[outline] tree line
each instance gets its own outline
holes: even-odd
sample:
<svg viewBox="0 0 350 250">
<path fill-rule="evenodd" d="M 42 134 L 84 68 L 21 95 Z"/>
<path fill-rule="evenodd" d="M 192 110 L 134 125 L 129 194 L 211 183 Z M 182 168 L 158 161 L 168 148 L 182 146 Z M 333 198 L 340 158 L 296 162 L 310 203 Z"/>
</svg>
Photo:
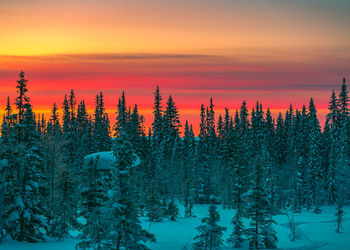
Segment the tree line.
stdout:
<svg viewBox="0 0 350 250">
<path fill-rule="evenodd" d="M 178 204 L 184 205 L 185 217 L 194 216 L 193 204 L 221 204 L 224 208 L 236 210 L 232 220 L 233 228 L 228 244 L 234 247 L 241 247 L 243 241 L 248 240 L 250 248 L 276 248 L 277 240 L 273 225 L 273 216 L 288 208 L 300 213 L 304 207 L 320 214 L 323 205 L 336 205 L 338 213 L 342 215 L 342 206 L 349 201 L 350 189 L 349 177 L 350 135 L 349 99 L 345 78 L 342 83 L 340 94 L 332 92 L 329 103 L 329 112 L 322 130 L 313 99 L 299 111 L 292 106 L 274 120 L 269 109 L 265 111 L 259 101 L 249 112 L 245 100 L 239 109 L 231 111 L 226 107 L 224 115 L 216 115 L 214 102 L 211 98 L 207 106 L 202 104 L 200 110 L 200 132 L 196 138 L 190 123 L 180 124 L 178 107 L 170 94 L 165 104 L 158 86 L 154 93 L 153 121 L 147 132 L 144 117 L 138 112 L 138 106 L 128 107 L 124 93 L 119 97 L 115 121 L 110 121 L 106 111 L 102 92 L 96 96 L 95 111 L 91 116 L 87 111 L 84 99 L 78 103 L 73 90 L 63 98 L 61 118 L 59 105 L 53 103 L 50 118 L 34 113 L 28 93 L 28 83 L 22 71 L 16 84 L 17 92 L 13 110 L 11 99 L 8 99 L 1 127 L 0 156 L 0 239 L 9 236 L 18 241 L 37 242 L 52 237 L 59 239 L 70 237 L 72 230 L 78 230 L 82 232 L 79 248 L 147 249 L 145 242 L 156 240 L 153 235 L 142 229 L 139 218 L 144 217 L 155 223 L 168 218 L 175 220 L 179 214 Z M 112 170 L 106 172 L 98 170 L 98 160 L 84 165 L 84 156 L 102 151 L 112 151 L 117 160 Z M 208 218 L 203 221 L 215 225 L 218 217 L 215 207 L 211 207 Z M 211 249 L 207 245 L 203 248 L 202 233 L 196 239 L 198 249 Z M 243 226 L 242 218 L 250 218 L 250 224 L 247 228 Z M 136 156 L 141 160 L 138 166 L 133 166 Z"/>
</svg>

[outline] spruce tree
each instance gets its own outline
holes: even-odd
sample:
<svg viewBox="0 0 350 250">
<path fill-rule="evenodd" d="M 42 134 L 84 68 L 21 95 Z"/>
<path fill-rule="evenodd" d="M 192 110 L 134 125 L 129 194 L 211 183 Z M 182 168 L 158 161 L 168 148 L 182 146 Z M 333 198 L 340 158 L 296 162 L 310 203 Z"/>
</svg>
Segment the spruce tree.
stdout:
<svg viewBox="0 0 350 250">
<path fill-rule="evenodd" d="M 201 176 L 200 184 L 199 195 L 200 202 L 205 203 L 209 203 L 217 199 L 217 193 L 214 187 L 214 176 L 210 173 L 217 172 L 218 164 L 217 157 L 218 145 L 216 132 L 215 125 L 215 118 L 214 103 L 211 97 L 209 105 L 205 110 L 204 105 L 201 106 L 201 118 L 199 139 L 198 150 L 198 163 L 201 170 L 200 176 Z"/>
<path fill-rule="evenodd" d="M 11 137 L 13 137 L 13 128 L 15 120 L 15 118 L 12 113 L 13 112 L 12 109 L 10 102 L 10 97 L 8 97 L 7 100 L 6 108 L 5 109 L 5 113 L 3 117 L 1 128 L 1 137 L 3 145 L 9 146 L 8 144 L 10 140 Z"/>
<path fill-rule="evenodd" d="M 171 221 L 176 221 L 176 220 L 179 215 L 179 210 L 174 200 L 171 200 L 168 205 L 167 212 L 168 215 Z"/>
<path fill-rule="evenodd" d="M 75 165 L 74 169 L 80 169 L 83 164 L 83 157 L 87 155 L 92 152 L 93 144 L 92 132 L 90 126 L 90 118 L 86 108 L 85 102 L 83 99 L 78 105 L 76 121 L 76 125 L 75 138 L 76 136 L 75 149 L 76 153 L 75 160 Z M 84 170 L 80 170 L 78 171 L 82 171 Z"/>
<path fill-rule="evenodd" d="M 22 70 L 19 74 L 19 80 L 17 80 L 17 87 L 16 85 L 18 97 L 15 99 L 15 103 L 18 110 L 17 118 L 19 123 L 21 123 L 24 119 L 26 107 L 29 103 L 30 102 L 30 98 L 27 95 L 28 90 L 27 87 L 28 80 L 25 79 L 25 74 Z"/>
<path fill-rule="evenodd" d="M 214 205 L 211 205 L 208 210 L 209 214 L 207 215 L 209 216 L 202 219 L 202 224 L 196 228 L 199 233 L 194 239 L 193 249 L 200 250 L 217 250 L 223 248 L 223 233 L 227 229 L 218 225 L 217 223 L 220 219 L 220 215 Z"/>
<path fill-rule="evenodd" d="M 77 133 L 77 125 L 76 108 L 76 104 L 75 93 L 72 89 L 68 98 L 65 94 L 63 105 L 63 125 L 62 123 L 63 138 L 65 142 L 65 157 L 64 162 L 74 173 L 79 174 L 81 170 L 81 165 L 76 163 L 77 158 L 82 157 L 76 153 L 78 148 L 77 146 L 78 142 Z"/>
<path fill-rule="evenodd" d="M 224 179 L 226 184 L 227 202 L 229 210 L 233 206 L 237 208 L 242 208 L 243 205 L 242 196 L 245 191 L 246 187 L 246 174 L 247 160 L 244 153 L 244 149 L 242 144 L 242 140 L 238 128 L 234 129 L 231 125 L 223 141 L 220 157 L 222 162 L 223 172 Z"/>
<path fill-rule="evenodd" d="M 19 76 L 21 80 L 17 81 L 18 96 L 16 99 L 16 105 L 19 112 L 13 122 L 13 133 L 9 134 L 8 143 L 5 154 L 6 164 L 0 169 L 3 180 L 1 191 L 2 195 L 1 208 L 1 212 L 2 228 L 14 239 L 20 241 L 35 242 L 43 240 L 47 230 L 46 213 L 43 202 L 44 182 L 44 173 L 42 161 L 42 156 L 40 148 L 40 136 L 37 130 L 37 126 L 30 102 L 30 100 L 27 96 L 27 80 L 24 79 L 24 74 L 22 71 Z M 12 113 L 8 107 L 8 114 Z"/>
<path fill-rule="evenodd" d="M 313 204 L 315 213 L 320 213 L 321 211 L 320 207 L 322 196 L 321 198 L 320 190 L 322 190 L 322 185 L 323 177 L 322 179 L 321 159 L 320 144 L 321 136 L 321 132 L 319 122 L 317 118 L 316 112 L 317 112 L 312 97 L 309 104 L 308 123 L 308 128 L 309 132 L 308 143 L 308 174 L 307 176 L 309 184 L 310 194 L 312 195 L 308 198 L 311 199 L 310 203 Z"/>
<path fill-rule="evenodd" d="M 111 206 L 111 224 L 103 247 L 108 248 L 112 247 L 118 250 L 121 249 L 149 249 L 143 244 L 150 240 L 155 240 L 154 236 L 143 229 L 138 218 L 138 213 L 134 196 L 135 187 L 133 183 L 131 174 L 135 164 L 136 156 L 131 144 L 128 140 L 126 133 L 122 130 L 114 145 L 113 150 L 116 161 L 113 171 L 113 180 L 115 188 Z"/>
<path fill-rule="evenodd" d="M 249 247 L 252 249 L 271 248 L 277 248 L 277 240 L 276 233 L 273 228 L 273 224 L 276 224 L 272 217 L 273 212 L 267 196 L 266 191 L 264 180 L 266 177 L 264 162 L 265 160 L 262 155 L 255 160 L 254 165 L 254 172 L 252 178 L 252 188 L 247 198 L 247 215 L 251 220 L 250 227 L 247 231 L 249 243 Z"/>
<path fill-rule="evenodd" d="M 81 241 L 77 245 L 77 249 L 87 249 L 91 248 L 96 249 L 104 249 L 104 242 L 106 239 L 108 232 L 108 228 L 111 222 L 109 212 L 107 207 L 107 200 L 112 198 L 112 194 L 106 190 L 107 183 L 105 179 L 98 169 L 98 164 L 99 158 L 97 158 L 89 161 L 86 167 L 84 180 L 86 184 L 81 188 L 81 207 L 79 215 L 83 217 L 86 221 L 82 226 L 82 232 Z"/>
<path fill-rule="evenodd" d="M 125 95 L 124 90 L 122 93 L 122 96 L 118 99 L 117 114 L 116 122 L 114 126 L 114 132 L 115 130 L 114 136 L 118 137 L 119 136 L 121 131 L 123 130 L 127 131 L 126 127 L 127 127 L 129 116 L 128 118 L 128 113 L 127 111 Z"/>
<path fill-rule="evenodd" d="M 58 208 L 56 196 L 57 182 L 57 173 L 59 166 L 63 163 L 64 149 L 64 143 L 62 138 L 62 134 L 61 127 L 59 121 L 58 109 L 56 104 L 54 104 L 51 113 L 51 117 L 47 124 L 46 131 L 46 136 L 43 138 L 42 143 L 43 163 L 45 171 L 45 174 L 47 177 L 46 185 L 48 190 L 48 194 L 46 200 L 47 213 L 49 224 L 49 235 L 56 237 L 59 235 L 56 229 L 57 229 L 56 212 Z"/>
<path fill-rule="evenodd" d="M 227 243 L 233 248 L 242 248 L 242 244 L 244 241 L 244 235 L 246 234 L 246 230 L 245 229 L 242 221 L 243 217 L 243 213 L 242 208 L 238 207 L 235 215 L 232 220 L 233 230 L 233 231 L 230 236 L 227 240 Z"/>
<path fill-rule="evenodd" d="M 93 145 L 92 148 L 94 152 L 109 151 L 111 148 L 110 127 L 110 123 L 108 118 L 108 114 L 105 112 L 105 108 L 103 96 L 102 91 L 100 94 L 96 96 L 95 109 L 94 117 L 92 142 Z"/>
<path fill-rule="evenodd" d="M 182 183 L 183 187 L 183 195 L 185 211 L 185 217 L 192 217 L 192 211 L 193 205 L 195 201 L 195 196 L 194 192 L 195 187 L 193 178 L 195 178 L 195 173 L 194 169 L 195 163 L 195 139 L 192 126 L 190 128 L 186 119 L 184 136 L 183 157 L 183 168 L 184 166 Z"/>
<path fill-rule="evenodd" d="M 148 186 L 147 203 L 147 216 L 151 222 L 157 222 L 161 221 L 166 209 L 162 205 L 161 199 L 163 199 L 163 203 L 166 198 L 165 189 L 161 188 L 164 183 L 163 173 L 165 172 L 163 157 L 164 145 L 165 141 L 163 139 L 164 130 L 163 129 L 163 116 L 162 97 L 158 86 L 157 85 L 154 95 L 153 118 L 152 126 L 151 126 L 149 134 L 149 155 L 147 159 L 147 175 L 151 178 Z"/>
<path fill-rule="evenodd" d="M 76 187 L 77 183 L 76 178 L 73 172 L 69 169 L 67 165 L 62 164 L 58 166 L 57 171 L 56 177 L 57 187 L 54 191 L 55 191 L 55 198 L 54 217 L 53 221 L 54 226 L 52 234 L 59 239 L 69 236 L 69 231 L 77 226 L 76 215 L 76 198 L 75 193 L 77 189 Z"/>
</svg>

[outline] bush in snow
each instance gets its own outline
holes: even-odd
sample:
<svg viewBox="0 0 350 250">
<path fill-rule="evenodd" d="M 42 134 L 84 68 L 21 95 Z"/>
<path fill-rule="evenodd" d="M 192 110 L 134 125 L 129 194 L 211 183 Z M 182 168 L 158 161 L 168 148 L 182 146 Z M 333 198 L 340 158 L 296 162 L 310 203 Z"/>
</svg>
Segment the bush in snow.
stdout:
<svg viewBox="0 0 350 250">
<path fill-rule="evenodd" d="M 343 206 L 340 202 L 339 205 L 337 207 L 336 214 L 335 212 L 337 224 L 336 225 L 336 232 L 339 233 L 340 233 L 343 228 L 342 226 L 343 220 L 343 216 L 344 212 L 343 210 Z"/>
<path fill-rule="evenodd" d="M 173 200 L 168 204 L 167 213 L 170 218 L 170 220 L 175 221 L 176 219 L 179 215 L 179 210 L 175 202 Z"/>
</svg>

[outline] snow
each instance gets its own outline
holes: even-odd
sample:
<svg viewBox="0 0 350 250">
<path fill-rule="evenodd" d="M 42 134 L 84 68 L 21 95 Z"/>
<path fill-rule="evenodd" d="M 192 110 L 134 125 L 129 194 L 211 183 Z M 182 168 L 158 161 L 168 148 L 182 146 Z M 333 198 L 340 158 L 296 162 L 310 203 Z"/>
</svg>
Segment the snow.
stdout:
<svg viewBox="0 0 350 250">
<path fill-rule="evenodd" d="M 293 249 L 350 250 L 350 207 L 345 207 L 344 222 L 343 226 L 344 230 L 342 233 L 335 233 L 335 207 L 322 207 L 322 214 L 315 214 L 311 211 L 303 210 L 302 214 L 295 214 L 295 220 L 297 225 L 297 229 L 302 233 L 302 238 L 293 242 L 290 241 L 289 236 L 290 232 L 289 227 L 287 215 L 278 215 L 274 217 L 277 223 L 275 228 L 277 232 L 279 249 Z M 182 249 L 186 246 L 190 249 L 193 239 L 197 234 L 196 228 L 201 224 L 201 219 L 207 215 L 209 205 L 194 205 L 194 213 L 197 217 L 188 218 L 180 217 L 175 222 L 167 219 L 159 223 L 151 223 L 142 218 L 143 227 L 148 230 L 156 236 L 158 242 L 146 244 L 152 249 L 157 250 L 165 249 L 170 250 L 177 250 Z M 53 240 L 43 243 L 30 244 L 28 243 L 21 243 L 6 239 L 4 244 L 0 245 L 0 250 L 17 250 L 26 249 L 33 250 L 37 249 L 44 250 L 54 250 L 63 249 L 67 250 L 74 249 L 79 240 L 73 239 L 68 239 L 58 242 Z M 218 209 L 221 218 L 218 224 L 228 228 L 224 235 L 225 241 L 232 231 L 231 220 L 235 213 L 235 210 L 224 210 L 219 204 Z M 180 215 L 183 216 L 184 212 L 182 207 L 180 207 Z M 244 224 L 246 227 L 250 221 L 244 220 Z"/>
<path fill-rule="evenodd" d="M 295 249 L 350 250 L 350 207 L 345 208 L 344 222 L 343 226 L 344 230 L 342 233 L 335 233 L 335 207 L 322 207 L 322 214 L 315 214 L 311 211 L 304 210 L 302 214 L 295 214 L 295 220 L 298 225 L 297 228 L 303 235 L 302 239 L 291 242 L 289 238 L 290 232 L 287 215 L 279 215 L 275 217 L 277 224 L 275 227 L 279 241 L 277 245 L 279 249 Z M 209 205 L 196 205 L 194 208 L 194 213 L 198 217 L 187 218 L 181 217 L 175 222 L 169 220 L 159 223 L 151 223 L 144 221 L 143 225 L 146 230 L 150 228 L 150 232 L 156 235 L 157 242 L 147 244 L 150 248 L 155 250 L 168 249 L 182 249 L 186 246 L 189 250 L 193 242 L 193 238 L 197 235 L 196 227 L 201 226 L 201 219 L 207 215 Z M 219 204 L 218 209 L 220 213 L 220 220 L 218 224 L 227 228 L 226 232 L 224 232 L 224 239 L 226 240 L 232 232 L 233 228 L 231 224 L 232 218 L 235 214 L 235 210 L 223 210 Z M 244 225 L 248 227 L 249 221 L 244 219 Z M 185 214 L 182 207 L 179 215 Z"/>
<path fill-rule="evenodd" d="M 81 225 L 86 225 L 87 221 L 83 216 L 81 216 L 77 218 L 77 222 Z"/>
<path fill-rule="evenodd" d="M 115 163 L 116 159 L 113 153 L 113 151 L 105 151 L 103 152 L 99 152 L 91 154 L 88 155 L 84 157 L 84 164 L 87 165 L 90 161 L 95 160 L 98 158 L 98 169 L 103 170 L 109 170 L 113 168 L 113 164 Z M 136 155 L 136 159 L 133 166 L 135 167 L 136 166 L 140 165 L 140 160 Z"/>
<path fill-rule="evenodd" d="M 0 162 L 0 169 L 3 167 L 8 166 L 8 162 L 7 159 L 1 159 Z"/>
<path fill-rule="evenodd" d="M 75 249 L 75 245 L 80 241 L 76 240 L 75 240 L 70 239 L 59 242 L 60 241 L 49 241 L 42 243 L 28 243 L 18 242 L 11 240 L 7 240 L 4 244 L 0 245 L 0 249 L 3 250 L 24 250 L 22 249 L 31 250 L 63 250 Z"/>
<path fill-rule="evenodd" d="M 16 199 L 16 203 L 22 210 L 24 208 L 24 204 L 21 197 L 19 196 L 17 196 Z"/>
</svg>

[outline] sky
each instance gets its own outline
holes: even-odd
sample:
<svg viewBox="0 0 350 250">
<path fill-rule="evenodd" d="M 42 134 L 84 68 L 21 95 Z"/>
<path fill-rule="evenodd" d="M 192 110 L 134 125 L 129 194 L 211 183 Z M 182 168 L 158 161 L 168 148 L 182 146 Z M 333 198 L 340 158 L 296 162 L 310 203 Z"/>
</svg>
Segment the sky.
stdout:
<svg viewBox="0 0 350 250">
<path fill-rule="evenodd" d="M 211 96 L 219 114 L 227 107 L 232 111 L 238 108 L 245 99 L 251 108 L 259 100 L 265 108 L 269 107 L 275 114 L 288 108 L 291 102 L 296 109 L 309 102 L 310 97 L 314 98 L 322 123 L 327 110 L 329 97 L 333 89 L 339 91 L 343 76 L 350 79 L 350 1 L 346 0 L 240 0 L 188 0 L 184 1 L 156 0 L 141 1 L 131 0 L 62 0 L 58 1 L 30 0 L 0 0 L 0 109 L 2 113 L 8 94 L 13 102 L 16 95 L 16 80 L 20 70 L 25 71 L 29 87 L 29 93 L 36 112 L 48 113 L 53 103 L 62 104 L 64 94 L 74 89 L 79 100 L 83 97 L 92 111 L 96 94 L 103 90 L 107 109 L 113 120 L 118 98 L 124 89 L 128 105 L 132 106 L 137 103 L 141 112 L 145 115 L 147 125 L 152 121 L 153 91 L 158 84 L 165 101 L 171 93 L 180 111 L 182 121 L 188 119 L 198 132 L 200 104 L 207 105 Z"/>
</svg>

